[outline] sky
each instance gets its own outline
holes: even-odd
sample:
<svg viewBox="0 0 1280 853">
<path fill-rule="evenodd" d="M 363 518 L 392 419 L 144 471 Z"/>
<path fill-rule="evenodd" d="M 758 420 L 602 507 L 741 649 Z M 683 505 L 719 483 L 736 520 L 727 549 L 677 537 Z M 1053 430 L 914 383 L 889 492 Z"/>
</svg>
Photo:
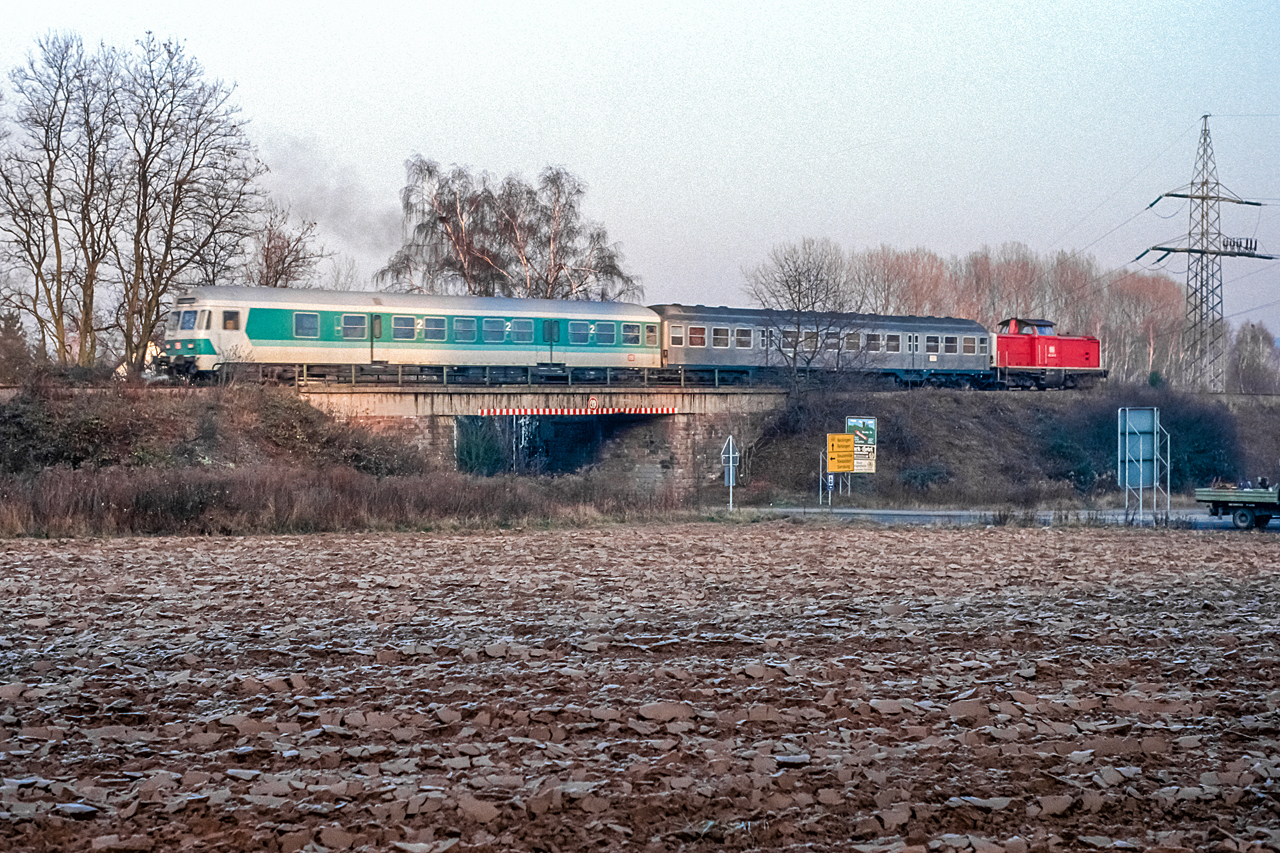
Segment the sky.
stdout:
<svg viewBox="0 0 1280 853">
<path fill-rule="evenodd" d="M 1186 255 L 1131 262 L 1152 244 L 1186 245 L 1189 212 L 1183 200 L 1152 201 L 1191 182 L 1203 114 L 1209 121 L 1219 180 L 1233 193 L 1271 206 L 1222 208 L 1223 234 L 1257 239 L 1259 252 L 1280 255 L 1280 13 L 1274 0 L 1127 0 L 879 2 L 556 2 L 223 2 L 198 5 L 121 0 L 109 4 L 49 0 L 8 9 L 0 38 L 0 67 L 13 69 L 51 31 L 126 48 L 147 32 L 181 41 L 210 77 L 230 84 L 265 163 L 273 196 L 316 224 L 322 244 L 369 279 L 401 243 L 399 201 L 407 159 L 416 155 L 502 177 L 514 172 L 531 181 L 548 165 L 562 166 L 587 183 L 586 215 L 604 225 L 645 289 L 645 301 L 745 305 L 744 270 L 761 264 L 772 247 L 809 237 L 829 238 L 847 249 L 924 247 L 946 257 L 1017 241 L 1040 255 L 1065 251 L 1093 256 L 1102 268 L 1160 269 L 1184 282 Z M 1280 261 L 1224 260 L 1224 310 L 1233 324 L 1255 319 L 1280 332 Z"/>
</svg>

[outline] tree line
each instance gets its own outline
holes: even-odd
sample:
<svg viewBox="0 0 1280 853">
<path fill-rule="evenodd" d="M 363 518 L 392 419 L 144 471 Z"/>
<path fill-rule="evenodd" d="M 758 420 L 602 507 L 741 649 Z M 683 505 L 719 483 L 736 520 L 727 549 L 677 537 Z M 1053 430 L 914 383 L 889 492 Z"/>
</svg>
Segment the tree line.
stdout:
<svg viewBox="0 0 1280 853">
<path fill-rule="evenodd" d="M 1008 317 L 1054 320 L 1060 333 L 1098 336 L 1111 377 L 1123 381 L 1180 382 L 1190 366 L 1183 340 L 1186 307 L 1184 287 L 1166 274 L 1100 269 L 1091 257 L 1064 251 L 1041 256 L 1019 242 L 982 248 L 959 257 L 945 258 L 925 248 L 903 250 L 888 246 L 847 251 L 830 239 L 806 239 L 774 247 L 762 263 L 743 270 L 748 292 L 756 303 L 791 319 L 803 312 L 858 312 L 895 315 L 946 316 L 974 319 L 991 329 Z M 1280 363 L 1272 336 L 1261 325 L 1246 323 L 1231 336 L 1227 390 L 1270 394 L 1280 387 Z M 819 328 L 814 347 L 825 336 Z"/>
</svg>

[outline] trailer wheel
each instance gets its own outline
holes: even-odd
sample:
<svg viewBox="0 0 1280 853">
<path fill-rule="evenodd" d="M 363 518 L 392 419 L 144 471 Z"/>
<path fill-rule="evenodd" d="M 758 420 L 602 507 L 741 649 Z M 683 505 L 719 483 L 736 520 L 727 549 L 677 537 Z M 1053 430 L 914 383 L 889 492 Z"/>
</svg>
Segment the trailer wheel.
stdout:
<svg viewBox="0 0 1280 853">
<path fill-rule="evenodd" d="M 1255 518 L 1255 526 L 1260 529 L 1266 527 L 1272 519 L 1272 515 L 1260 514 Z"/>
<path fill-rule="evenodd" d="M 1238 529 L 1248 529 L 1253 527 L 1255 523 L 1255 515 L 1253 510 L 1248 508 L 1239 508 L 1234 511 L 1232 517 L 1234 526 Z"/>
</svg>

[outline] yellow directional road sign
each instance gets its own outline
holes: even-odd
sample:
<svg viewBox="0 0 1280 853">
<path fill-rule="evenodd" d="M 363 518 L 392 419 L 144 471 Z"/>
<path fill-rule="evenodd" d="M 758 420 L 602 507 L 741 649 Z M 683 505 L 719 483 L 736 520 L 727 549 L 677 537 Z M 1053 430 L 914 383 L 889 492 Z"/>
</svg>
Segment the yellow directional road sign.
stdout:
<svg viewBox="0 0 1280 853">
<path fill-rule="evenodd" d="M 851 434 L 827 434 L 827 471 L 831 473 L 852 473 L 856 471 L 856 449 L 855 436 Z"/>
</svg>

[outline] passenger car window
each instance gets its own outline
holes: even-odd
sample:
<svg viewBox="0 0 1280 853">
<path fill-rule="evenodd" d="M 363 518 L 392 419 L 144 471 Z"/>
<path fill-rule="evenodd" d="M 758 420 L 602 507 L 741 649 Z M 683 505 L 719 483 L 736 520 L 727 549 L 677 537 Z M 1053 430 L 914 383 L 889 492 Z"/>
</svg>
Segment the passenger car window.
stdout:
<svg viewBox="0 0 1280 853">
<path fill-rule="evenodd" d="M 885 349 L 887 352 L 896 353 L 901 351 L 901 336 L 898 334 L 887 334 L 885 341 Z"/>
<path fill-rule="evenodd" d="M 569 321 L 569 344 L 584 345 L 590 342 L 590 323 L 583 321 Z"/>
<path fill-rule="evenodd" d="M 975 354 L 976 350 L 976 338 L 972 336 L 965 336 L 963 339 L 963 353 L 970 355 Z"/>
<path fill-rule="evenodd" d="M 222 330 L 238 331 L 240 327 L 239 311 L 222 311 Z"/>
<path fill-rule="evenodd" d="M 845 349 L 848 351 L 858 351 L 860 348 L 860 333 L 856 332 L 850 332 L 845 335 Z"/>
<path fill-rule="evenodd" d="M 958 340 L 956 336 L 945 336 L 943 340 L 943 349 L 944 353 L 954 354 L 958 352 Z"/>
<path fill-rule="evenodd" d="M 866 350 L 870 352 L 879 352 L 881 349 L 881 335 L 878 333 L 868 333 L 866 336 Z"/>
<path fill-rule="evenodd" d="M 457 317 L 453 319 L 453 329 L 455 342 L 466 343 L 476 342 L 477 323 L 475 318 Z"/>
<path fill-rule="evenodd" d="M 735 331 L 735 347 L 743 349 L 751 349 L 753 337 L 751 328 L 737 328 Z"/>
<path fill-rule="evenodd" d="M 706 347 L 706 327 L 702 326 L 689 326 L 689 346 L 694 347 Z"/>
<path fill-rule="evenodd" d="M 294 313 L 294 336 L 301 338 L 319 338 L 319 317 L 318 313 Z"/>
<path fill-rule="evenodd" d="M 684 329 L 683 325 L 670 325 L 669 330 L 670 346 L 684 346 Z"/>
<path fill-rule="evenodd" d="M 366 338 L 367 319 L 366 315 L 362 314 L 344 314 L 342 317 L 342 335 L 343 339 L 362 339 Z"/>
<path fill-rule="evenodd" d="M 423 319 L 423 325 L 424 339 L 428 341 L 445 341 L 447 337 L 446 328 L 446 322 L 444 318 L 428 317 Z"/>
<path fill-rule="evenodd" d="M 623 323 L 621 327 L 622 329 L 622 341 L 623 345 L 634 346 L 640 345 L 641 341 L 641 324 L 637 323 Z"/>
<path fill-rule="evenodd" d="M 531 343 L 533 340 L 533 320 L 529 319 L 513 319 L 510 325 L 510 334 L 512 342 L 521 343 Z"/>
<path fill-rule="evenodd" d="M 656 324 L 645 324 L 645 345 L 652 347 L 656 347 L 658 344 L 658 332 Z"/>
<path fill-rule="evenodd" d="M 413 340 L 416 336 L 415 321 L 413 317 L 409 316 L 393 316 L 392 321 L 393 340 Z"/>
<path fill-rule="evenodd" d="M 714 327 L 712 330 L 712 346 L 718 348 L 728 348 L 730 341 L 730 330 L 726 327 Z"/>
<path fill-rule="evenodd" d="M 613 345 L 616 341 L 616 325 L 611 322 L 596 322 L 595 327 L 596 343 L 602 345 Z"/>
<path fill-rule="evenodd" d="M 485 318 L 483 321 L 483 339 L 485 343 L 501 343 L 505 341 L 506 337 L 506 321 L 498 318 Z"/>
</svg>

